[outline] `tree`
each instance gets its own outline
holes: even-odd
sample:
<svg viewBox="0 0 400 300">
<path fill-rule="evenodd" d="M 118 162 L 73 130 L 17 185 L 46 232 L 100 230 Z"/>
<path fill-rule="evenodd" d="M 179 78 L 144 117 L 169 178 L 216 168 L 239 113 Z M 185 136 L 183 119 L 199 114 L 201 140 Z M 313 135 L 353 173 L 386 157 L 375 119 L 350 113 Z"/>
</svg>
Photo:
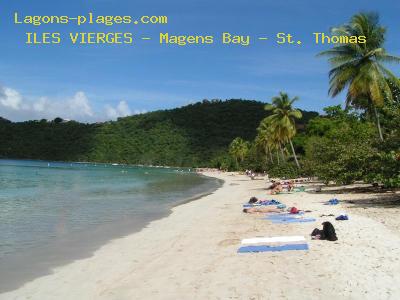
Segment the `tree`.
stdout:
<svg viewBox="0 0 400 300">
<path fill-rule="evenodd" d="M 270 160 L 271 163 L 274 163 L 271 150 L 269 145 L 270 141 L 268 135 L 264 134 L 261 132 L 259 132 L 255 139 L 255 145 L 260 148 L 262 152 L 265 153 L 266 157 L 266 161 Z M 268 156 L 269 154 L 269 158 Z"/>
<path fill-rule="evenodd" d="M 64 122 L 63 121 L 63 119 L 59 117 L 57 117 L 52 121 L 57 124 Z"/>
<path fill-rule="evenodd" d="M 292 140 L 296 133 L 296 119 L 300 119 L 302 117 L 302 113 L 298 110 L 293 108 L 292 104 L 299 99 L 296 97 L 292 98 L 294 99 L 290 99 L 287 93 L 280 92 L 279 96 L 272 98 L 272 104 L 267 104 L 264 109 L 273 113 L 265 119 L 270 125 L 273 131 L 276 135 L 276 138 L 280 141 L 279 146 L 284 143 L 289 142 L 297 167 L 300 168 L 296 153 L 293 145 Z"/>
<path fill-rule="evenodd" d="M 237 167 L 239 167 L 239 163 L 243 161 L 249 149 L 249 143 L 241 138 L 240 137 L 236 137 L 231 143 L 229 147 L 229 152 L 235 159 Z"/>
<path fill-rule="evenodd" d="M 282 139 L 279 133 L 268 118 L 264 118 L 257 129 L 258 133 L 258 143 L 263 145 L 265 150 L 263 151 L 267 154 L 269 151 L 271 162 L 273 162 L 272 152 L 275 151 L 278 165 L 280 164 L 279 150 L 283 149 L 282 148 Z M 283 152 L 281 152 L 282 156 L 282 159 L 284 159 Z"/>
<path fill-rule="evenodd" d="M 385 99 L 393 100 L 393 96 L 387 78 L 397 86 L 400 85 L 399 81 L 393 73 L 382 64 L 387 63 L 400 62 L 400 58 L 387 53 L 383 46 L 385 39 L 386 29 L 379 24 L 379 18 L 377 14 L 373 13 L 361 13 L 353 16 L 348 24 L 332 29 L 332 34 L 340 36 L 355 37 L 365 37 L 367 42 L 353 44 L 351 43 L 338 45 L 329 50 L 321 52 L 319 55 L 328 56 L 332 67 L 329 73 L 330 83 L 329 93 L 333 98 L 347 88 L 346 105 L 364 109 L 370 111 L 375 115 L 376 123 L 380 139 L 383 140 L 383 137 L 377 107 L 383 107 Z"/>
</svg>

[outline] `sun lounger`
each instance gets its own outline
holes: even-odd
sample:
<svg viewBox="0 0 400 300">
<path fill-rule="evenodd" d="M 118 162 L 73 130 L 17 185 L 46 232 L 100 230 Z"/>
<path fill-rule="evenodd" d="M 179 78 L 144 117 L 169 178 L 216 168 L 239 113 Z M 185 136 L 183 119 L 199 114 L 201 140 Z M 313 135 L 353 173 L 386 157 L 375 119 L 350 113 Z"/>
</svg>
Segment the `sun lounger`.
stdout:
<svg viewBox="0 0 400 300">
<path fill-rule="evenodd" d="M 285 244 L 287 245 L 273 246 L 264 245 L 248 246 L 244 246 L 239 248 L 237 252 L 239 253 L 243 253 L 264 252 L 274 252 L 279 251 L 300 250 L 307 250 L 309 249 L 308 244 Z"/>
<path fill-rule="evenodd" d="M 265 237 L 255 238 L 243 239 L 241 243 L 244 244 L 254 244 L 265 243 L 284 242 L 292 242 L 305 241 L 305 240 L 304 236 L 278 236 L 276 237 Z"/>
</svg>

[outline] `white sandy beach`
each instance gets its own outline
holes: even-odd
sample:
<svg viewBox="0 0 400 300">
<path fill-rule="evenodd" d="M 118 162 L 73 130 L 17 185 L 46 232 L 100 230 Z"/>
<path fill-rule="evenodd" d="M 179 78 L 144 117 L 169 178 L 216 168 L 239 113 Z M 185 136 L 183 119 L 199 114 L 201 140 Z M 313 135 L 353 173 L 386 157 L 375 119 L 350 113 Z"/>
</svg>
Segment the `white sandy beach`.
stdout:
<svg viewBox="0 0 400 300">
<path fill-rule="evenodd" d="M 288 205 L 311 211 L 308 215 L 317 219 L 316 223 L 282 224 L 273 224 L 269 221 L 261 219 L 262 215 L 249 215 L 242 213 L 242 204 L 252 196 L 271 199 L 265 192 L 265 180 L 253 180 L 241 175 L 209 174 L 225 180 L 225 184 L 213 194 L 174 208 L 173 213 L 167 217 L 153 222 L 141 231 L 110 242 L 99 249 L 92 256 L 55 269 L 53 274 L 35 279 L 16 290 L 0 295 L 0 299 L 297 299 L 400 299 L 400 233 L 397 229 L 400 222 L 396 208 L 360 208 L 347 205 L 328 206 L 321 203 L 332 198 L 358 199 L 364 197 L 356 194 L 312 194 L 307 192 L 278 195 L 272 197 Z M 253 254 L 237 254 L 241 239 L 255 237 L 269 237 L 283 235 L 304 235 L 310 247 L 309 251 L 270 252 Z M 313 228 L 321 227 L 321 223 L 328 220 L 334 224 L 339 240 L 335 242 L 311 240 L 310 235 Z M 335 221 L 333 217 L 318 217 L 322 214 L 336 214 L 345 210 L 351 218 L 347 221 Z"/>
</svg>

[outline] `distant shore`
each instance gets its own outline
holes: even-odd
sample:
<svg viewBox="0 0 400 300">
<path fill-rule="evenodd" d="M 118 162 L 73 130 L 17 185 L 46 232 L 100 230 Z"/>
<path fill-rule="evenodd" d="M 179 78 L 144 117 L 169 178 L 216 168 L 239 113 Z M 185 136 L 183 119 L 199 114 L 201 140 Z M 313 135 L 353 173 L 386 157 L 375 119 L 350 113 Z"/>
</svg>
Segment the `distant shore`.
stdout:
<svg viewBox="0 0 400 300">
<path fill-rule="evenodd" d="M 213 193 L 191 202 L 174 207 L 172 214 L 165 218 L 154 221 L 139 232 L 111 241 L 99 249 L 91 256 L 54 269 L 52 274 L 38 278 L 11 292 L 0 294 L 0 299 L 112 299 L 300 299 L 330 299 L 340 297 L 344 299 L 398 299 L 400 295 L 398 287 L 400 283 L 400 233 L 392 229 L 400 224 L 400 220 L 392 220 L 399 208 L 384 209 L 371 203 L 368 209 L 362 208 L 368 199 L 381 197 L 380 195 L 349 193 L 338 193 L 334 188 L 318 193 L 309 192 L 314 186 L 307 185 L 307 192 L 271 196 L 289 206 L 312 211 L 309 215 L 317 219 L 316 223 L 292 224 L 272 224 L 258 215 L 247 215 L 242 213 L 242 204 L 252 196 L 271 199 L 266 193 L 264 180 L 251 180 L 246 176 L 229 173 L 210 172 L 205 174 L 225 181 L 224 185 Z M 251 254 L 237 254 L 241 239 L 262 236 L 277 236 L 281 235 L 304 235 L 310 247 L 309 252 L 297 251 Z M 320 227 L 323 220 L 334 223 L 339 240 L 335 242 L 311 240 L 309 235 L 314 227 Z M 319 217 L 323 214 L 338 214 L 345 210 L 351 218 L 347 221 L 335 221 L 333 217 Z M 322 204 L 333 197 L 353 203 L 343 202 L 336 206 L 328 206 Z M 385 226 L 388 220 L 393 223 L 389 226 Z"/>
</svg>

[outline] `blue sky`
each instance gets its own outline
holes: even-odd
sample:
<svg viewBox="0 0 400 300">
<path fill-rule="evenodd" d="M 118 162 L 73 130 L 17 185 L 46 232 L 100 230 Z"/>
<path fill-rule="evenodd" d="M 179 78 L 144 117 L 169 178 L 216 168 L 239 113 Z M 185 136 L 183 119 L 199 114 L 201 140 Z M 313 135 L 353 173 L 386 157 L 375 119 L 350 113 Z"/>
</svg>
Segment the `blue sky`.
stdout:
<svg viewBox="0 0 400 300">
<path fill-rule="evenodd" d="M 329 66 L 324 58 L 314 57 L 327 46 L 313 44 L 313 32 L 329 32 L 330 27 L 344 23 L 354 14 L 361 11 L 377 11 L 380 15 L 382 24 L 388 27 L 386 49 L 391 53 L 400 55 L 400 24 L 399 17 L 400 5 L 398 1 L 293 1 L 177 1 L 128 1 L 94 0 L 78 1 L 10 0 L 2 3 L 0 11 L 0 116 L 15 120 L 62 117 L 91 122 L 112 119 L 123 115 L 181 106 L 204 99 L 222 99 L 239 98 L 266 101 L 281 91 L 287 91 L 291 96 L 299 95 L 300 101 L 296 104 L 303 109 L 321 111 L 323 107 L 343 102 L 343 95 L 331 100 L 327 95 Z M 84 15 L 91 11 L 96 15 L 166 15 L 169 19 L 168 25 L 119 25 L 112 27 L 101 25 L 80 26 L 50 25 L 38 27 L 27 25 L 14 25 L 13 20 L 14 11 L 23 15 Z M 138 40 L 135 45 L 98 45 L 74 46 L 66 39 L 59 45 L 24 45 L 26 31 L 51 32 L 61 32 L 63 38 L 68 32 L 83 31 L 107 31 L 132 32 L 135 37 L 147 36 L 154 38 L 149 41 Z M 191 45 L 184 47 L 160 45 L 158 41 L 158 33 L 214 35 L 218 40 L 222 32 L 252 36 L 252 44 L 247 47 L 222 45 L 218 43 L 211 45 Z M 276 32 L 290 32 L 304 43 L 300 46 L 274 44 Z M 271 40 L 265 41 L 255 40 L 259 36 L 267 36 Z M 400 74 L 399 66 L 390 66 L 396 74 Z"/>
</svg>

